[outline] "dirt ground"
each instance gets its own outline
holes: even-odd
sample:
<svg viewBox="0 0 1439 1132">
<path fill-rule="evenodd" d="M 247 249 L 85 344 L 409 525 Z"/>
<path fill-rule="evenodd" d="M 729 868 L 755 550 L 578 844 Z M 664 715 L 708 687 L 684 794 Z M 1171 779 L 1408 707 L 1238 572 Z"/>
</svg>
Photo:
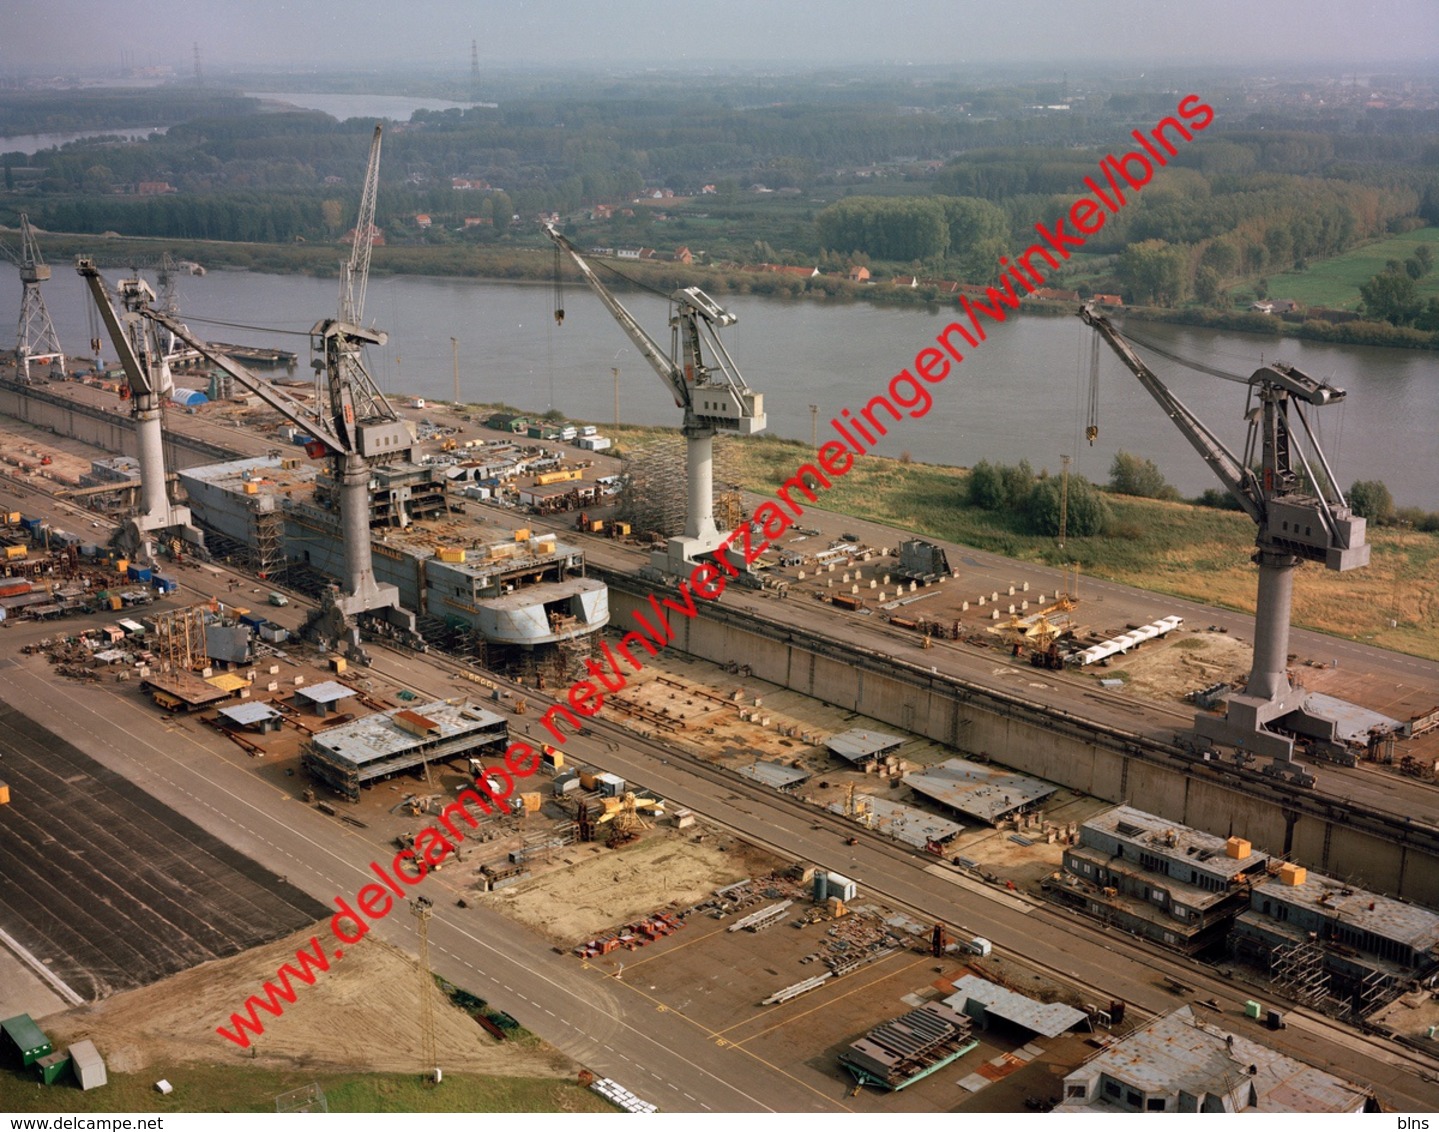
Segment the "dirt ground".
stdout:
<svg viewBox="0 0 1439 1132">
<path fill-rule="evenodd" d="M 420 1064 L 416 963 L 400 951 L 372 937 L 353 947 L 310 987 L 298 987 L 296 1002 L 278 1019 L 260 1011 L 266 1029 L 247 1051 L 215 1033 L 216 1026 L 230 1027 L 228 1016 L 196 1003 L 219 1004 L 220 1009 L 235 1010 L 308 941 L 313 928 L 233 957 L 209 962 L 146 987 L 117 994 L 98 1003 L 52 1015 L 39 1022 L 58 1047 L 87 1037 L 95 1040 L 114 1072 L 133 1073 L 148 1069 L 159 1076 L 176 1063 L 207 1061 L 224 1063 L 242 1059 L 276 1067 L 409 1072 Z M 563 1077 L 573 1069 L 559 1052 L 497 1041 L 434 989 L 437 1046 L 445 1051 L 446 1069 L 502 1076 Z"/>
<path fill-rule="evenodd" d="M 503 914 L 541 932 L 561 945 L 572 946 L 608 929 L 657 910 L 688 907 L 701 901 L 716 889 L 755 874 L 746 855 L 737 852 L 731 839 L 710 834 L 705 843 L 696 843 L 688 832 L 656 831 L 647 834 L 642 842 L 615 852 L 596 844 L 575 844 L 564 855 L 572 865 L 512 886 L 480 899 L 492 901 Z"/>
<path fill-rule="evenodd" d="M 1150 645 L 1111 660 L 1109 669 L 1094 667 L 1088 670 L 1098 678 L 1113 678 L 1121 672 L 1128 674 L 1128 689 L 1151 699 L 1165 701 L 1183 701 L 1185 693 L 1207 687 L 1215 683 L 1246 677 L 1252 663 L 1252 645 L 1225 634 L 1201 631 L 1184 633 L 1164 642 L 1157 647 Z"/>
</svg>

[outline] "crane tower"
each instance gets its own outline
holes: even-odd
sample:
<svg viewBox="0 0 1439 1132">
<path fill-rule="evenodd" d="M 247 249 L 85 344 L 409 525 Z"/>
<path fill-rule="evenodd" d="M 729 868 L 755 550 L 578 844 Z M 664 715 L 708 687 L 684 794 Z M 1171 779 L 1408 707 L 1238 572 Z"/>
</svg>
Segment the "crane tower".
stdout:
<svg viewBox="0 0 1439 1132">
<path fill-rule="evenodd" d="M 767 427 L 762 395 L 748 388 L 716 332 L 738 320 L 697 287 L 682 288 L 671 293 L 671 346 L 668 354 L 653 340 L 602 282 L 580 252 L 550 223 L 544 229 L 558 248 L 569 254 L 592 289 L 665 384 L 683 414 L 682 433 L 686 440 L 687 506 L 683 536 L 671 539 L 665 553 L 656 556 L 651 564 L 666 574 L 687 573 L 694 562 L 717 551 L 723 539 L 715 524 L 713 494 L 713 439 L 719 430 L 751 436 Z M 713 360 L 706 360 L 707 348 Z"/>
<path fill-rule="evenodd" d="M 1228 697 L 1226 716 L 1197 715 L 1195 733 L 1201 742 L 1219 744 L 1272 760 L 1263 772 L 1306 786 L 1314 783 L 1313 775 L 1294 759 L 1294 735 L 1313 740 L 1318 754 L 1339 753 L 1338 722 L 1289 681 L 1287 667 L 1294 568 L 1309 560 L 1339 572 L 1365 567 L 1369 560 L 1365 518 L 1352 514 L 1309 424 L 1305 406 L 1319 407 L 1342 402 L 1346 391 L 1312 378 L 1292 367 L 1277 362 L 1256 370 L 1248 380 L 1250 403 L 1245 415 L 1249 425 L 1244 459 L 1238 458 L 1158 379 L 1106 318 L 1085 305 L 1079 316 L 1101 336 L 1164 410 L 1256 525 L 1258 578 L 1253 665 L 1243 692 Z M 1306 445 L 1316 456 L 1313 465 L 1305 455 Z"/>
<path fill-rule="evenodd" d="M 124 314 L 117 313 L 102 277 L 92 259 L 77 259 L 77 273 L 84 278 L 125 373 L 135 431 L 141 482 L 139 507 L 121 533 L 122 544 L 134 554 L 153 556 L 152 538 L 159 532 L 178 529 L 187 542 L 202 544 L 202 535 L 192 524 L 189 509 L 172 503 L 168 496 L 161 418 L 163 406 L 173 389 L 169 368 L 144 316 L 155 296 L 153 290 L 139 277 L 121 280 L 118 289 Z"/>
<path fill-rule="evenodd" d="M 50 363 L 52 374 L 64 375 L 65 360 L 54 326 L 42 295 L 40 285 L 51 278 L 51 267 L 44 262 L 27 215 L 20 214 L 22 248 L 18 264 L 23 290 L 17 333 L 16 358 L 17 377 L 24 383 L 31 382 L 30 361 Z"/>
</svg>

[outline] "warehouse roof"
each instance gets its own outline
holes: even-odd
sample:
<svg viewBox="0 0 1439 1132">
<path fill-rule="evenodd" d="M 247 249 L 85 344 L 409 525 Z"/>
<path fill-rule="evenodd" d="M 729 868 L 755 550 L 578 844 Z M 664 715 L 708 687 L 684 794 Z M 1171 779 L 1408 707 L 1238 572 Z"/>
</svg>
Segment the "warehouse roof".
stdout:
<svg viewBox="0 0 1439 1132">
<path fill-rule="evenodd" d="M 1046 1037 L 1054 1038 L 1083 1024 L 1088 1029 L 1088 1016 L 1082 1011 L 1062 1003 L 1043 1003 L 974 975 L 966 975 L 955 981 L 955 993 L 942 1001 L 956 1010 L 966 1010 L 967 1003 L 973 1001 L 982 1004 L 987 1015 L 1010 1022 Z"/>
<path fill-rule="evenodd" d="M 881 756 L 901 746 L 904 741 L 903 737 L 862 729 L 851 729 L 830 737 L 825 744 L 830 752 L 840 758 L 853 763 L 864 762 Z"/>
<path fill-rule="evenodd" d="M 1185 1005 L 1108 1047 L 1065 1078 L 1066 1085 L 1079 1081 L 1096 1082 L 1101 1074 L 1149 1097 L 1226 1098 L 1234 1109 L 1274 1112 L 1362 1112 L 1369 1094 L 1366 1088 L 1289 1057 L 1241 1035 L 1201 1021 Z M 1056 1111 L 1133 1111 L 1094 1087 L 1085 1099 L 1067 1102 Z"/>
<path fill-rule="evenodd" d="M 903 781 L 917 793 L 935 800 L 958 811 L 994 824 L 1005 816 L 1055 793 L 1057 789 L 1038 779 L 955 758 L 923 771 L 906 774 Z"/>
</svg>

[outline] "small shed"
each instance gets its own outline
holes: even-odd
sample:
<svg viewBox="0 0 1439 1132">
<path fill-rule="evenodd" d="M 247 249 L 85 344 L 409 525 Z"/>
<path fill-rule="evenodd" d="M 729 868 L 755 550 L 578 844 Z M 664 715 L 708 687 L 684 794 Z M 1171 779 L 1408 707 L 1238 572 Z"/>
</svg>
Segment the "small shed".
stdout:
<svg viewBox="0 0 1439 1132">
<path fill-rule="evenodd" d="M 56 1051 L 36 1059 L 33 1066 L 41 1083 L 45 1085 L 56 1084 L 71 1066 L 71 1058 L 68 1052 Z"/>
<path fill-rule="evenodd" d="M 282 715 L 267 703 L 254 701 L 220 709 L 218 713 L 227 725 L 237 729 L 248 729 L 262 734 L 280 730 L 282 725 Z"/>
<path fill-rule="evenodd" d="M 87 1090 L 107 1085 L 107 1076 L 105 1064 L 92 1040 L 87 1039 L 75 1043 L 69 1047 L 69 1051 L 75 1075 L 82 1090 Z"/>
<path fill-rule="evenodd" d="M 54 1048 L 48 1038 L 28 1014 L 21 1014 L 0 1022 L 0 1033 L 7 1056 L 18 1059 L 23 1066 L 30 1066 L 40 1058 L 52 1052 Z"/>
<path fill-rule="evenodd" d="M 313 685 L 296 689 L 294 700 L 295 706 L 302 710 L 308 710 L 317 715 L 324 716 L 340 713 L 344 710 L 344 701 L 351 699 L 357 694 L 355 690 L 336 681 L 324 681 Z"/>
</svg>

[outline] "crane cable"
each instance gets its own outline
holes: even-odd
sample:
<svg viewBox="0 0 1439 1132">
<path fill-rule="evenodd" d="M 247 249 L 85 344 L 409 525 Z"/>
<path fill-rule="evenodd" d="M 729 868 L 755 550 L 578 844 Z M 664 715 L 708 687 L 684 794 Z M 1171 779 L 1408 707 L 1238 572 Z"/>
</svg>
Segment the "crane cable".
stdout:
<svg viewBox="0 0 1439 1132">
<path fill-rule="evenodd" d="M 287 330 L 278 328 L 239 323 L 201 317 L 187 314 L 184 318 L 185 323 L 196 323 L 209 326 L 217 326 L 235 329 L 249 330 L 269 334 L 306 338 L 310 338 L 310 333 L 306 331 Z"/>
<path fill-rule="evenodd" d="M 1126 331 L 1125 336 L 1129 341 L 1178 365 L 1219 378 L 1247 385 L 1251 382 L 1249 377 L 1209 366 L 1183 357 L 1167 350 L 1150 341 L 1140 338 Z"/>
<path fill-rule="evenodd" d="M 553 313 L 556 325 L 559 326 L 563 324 L 565 314 L 562 267 L 562 250 L 559 244 L 555 244 L 553 248 Z"/>
<path fill-rule="evenodd" d="M 1099 409 L 1099 334 L 1095 333 L 1091 335 L 1090 349 L 1087 422 L 1085 434 L 1091 447 L 1099 435 L 1098 421 Z"/>
</svg>

